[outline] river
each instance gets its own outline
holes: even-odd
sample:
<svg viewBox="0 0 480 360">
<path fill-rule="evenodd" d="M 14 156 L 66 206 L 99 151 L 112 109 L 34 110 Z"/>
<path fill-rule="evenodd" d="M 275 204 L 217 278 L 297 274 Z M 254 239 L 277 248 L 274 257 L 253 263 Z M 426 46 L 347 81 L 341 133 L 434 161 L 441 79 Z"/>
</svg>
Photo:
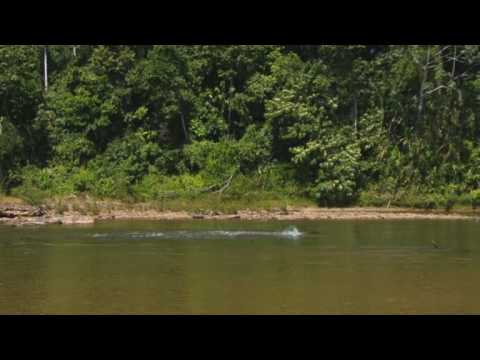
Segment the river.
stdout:
<svg viewBox="0 0 480 360">
<path fill-rule="evenodd" d="M 0 227 L 0 314 L 480 314 L 480 222 L 459 220 L 397 220 L 393 221 L 300 221 L 296 222 L 208 221 L 133 221 L 118 221 L 85 226 Z"/>
</svg>

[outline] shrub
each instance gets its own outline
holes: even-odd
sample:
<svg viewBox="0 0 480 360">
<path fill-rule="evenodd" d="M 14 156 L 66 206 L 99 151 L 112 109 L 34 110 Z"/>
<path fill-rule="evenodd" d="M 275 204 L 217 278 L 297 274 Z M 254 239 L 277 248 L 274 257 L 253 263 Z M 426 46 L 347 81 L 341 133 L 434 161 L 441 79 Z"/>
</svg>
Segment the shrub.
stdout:
<svg viewBox="0 0 480 360">
<path fill-rule="evenodd" d="M 82 168 L 75 172 L 70 179 L 74 193 L 83 193 L 92 191 L 95 187 L 96 181 L 94 174 L 90 171 L 84 168 Z"/>
<path fill-rule="evenodd" d="M 393 205 L 393 196 L 389 193 L 383 193 L 370 189 L 372 190 L 367 190 L 363 191 L 359 194 L 358 201 L 359 206 L 373 206 L 378 207 L 387 206 L 388 204 Z"/>
<path fill-rule="evenodd" d="M 260 127 L 253 125 L 248 127 L 243 137 L 238 143 L 237 147 L 241 170 L 248 173 L 255 170 L 259 167 L 269 163 L 271 161 L 272 153 L 272 140 L 271 129 L 267 127 L 258 128 Z"/>
<path fill-rule="evenodd" d="M 253 176 L 257 180 L 258 186 L 262 191 L 266 191 L 278 193 L 287 196 L 297 196 L 306 194 L 305 188 L 300 183 L 296 181 L 296 171 L 293 166 L 285 164 L 271 164 L 269 165 L 260 167 Z"/>
<path fill-rule="evenodd" d="M 131 195 L 131 189 L 130 184 L 125 176 L 121 172 L 117 176 L 113 175 L 109 177 L 101 177 L 97 178 L 95 187 L 92 189 L 94 195 L 101 198 L 110 198 L 115 199 L 128 200 Z"/>
<path fill-rule="evenodd" d="M 11 191 L 13 192 L 11 193 L 24 199 L 28 202 L 37 204 L 47 198 L 56 195 L 66 195 L 74 193 L 72 185 L 68 180 L 71 175 L 71 170 L 64 166 L 58 165 L 56 166 L 42 169 L 32 166 L 25 167 L 19 175 L 19 178 L 21 185 Z"/>
<path fill-rule="evenodd" d="M 86 163 L 90 159 L 94 157 L 96 149 L 95 148 L 95 144 L 91 141 L 79 134 L 71 134 L 64 138 L 63 141 L 58 144 L 54 147 L 55 154 L 57 159 L 57 162 L 70 165 L 71 166 L 80 166 Z"/>
<path fill-rule="evenodd" d="M 200 174 L 195 175 L 189 174 L 185 174 L 177 176 L 166 176 L 154 171 L 145 176 L 141 181 L 132 187 L 132 193 L 136 199 L 143 201 L 158 200 L 163 198 L 180 197 L 194 197 L 199 195 L 200 191 L 208 185 Z"/>
<path fill-rule="evenodd" d="M 471 191 L 469 195 L 472 207 L 474 210 L 478 208 L 480 205 L 480 189 L 476 189 L 478 190 Z"/>
<path fill-rule="evenodd" d="M 25 186 L 21 186 L 12 190 L 12 195 L 20 198 L 25 201 L 29 204 L 35 206 L 42 205 L 49 196 L 49 195 L 46 191 L 40 190 L 36 188 Z"/>
<path fill-rule="evenodd" d="M 357 196 L 357 184 L 358 170 L 356 166 L 356 161 L 352 158 L 360 153 L 354 155 L 344 151 L 334 155 L 320 164 L 317 178 L 313 187 L 312 185 L 310 192 L 317 200 L 319 204 L 330 206 L 331 205 L 347 205 L 353 202 Z"/>
<path fill-rule="evenodd" d="M 318 204 L 326 206 L 337 205 L 347 205 L 354 202 L 358 195 L 359 187 L 361 151 L 358 143 L 352 142 L 349 136 L 349 128 L 339 129 L 327 129 L 322 129 L 324 136 L 308 143 L 304 146 L 295 147 L 292 151 L 294 155 L 293 161 L 296 165 L 299 172 L 305 174 L 305 181 L 314 183 L 309 189 L 311 195 L 317 200 Z"/>
<path fill-rule="evenodd" d="M 108 147 L 104 153 L 98 156 L 88 164 L 89 169 L 96 173 L 96 178 L 106 178 L 120 175 L 127 178 L 126 181 L 132 184 L 138 181 L 148 173 L 149 167 L 161 158 L 163 151 L 160 146 L 154 139 L 159 135 L 155 132 L 143 131 L 139 131 L 128 135 L 124 138 L 113 141 Z"/>
<path fill-rule="evenodd" d="M 195 142 L 185 148 L 184 152 L 189 170 L 195 173 L 201 172 L 204 177 L 212 182 L 227 178 L 229 176 L 240 167 L 240 158 L 238 148 L 238 144 L 234 141 L 225 139 L 217 143 L 208 141 Z"/>
</svg>

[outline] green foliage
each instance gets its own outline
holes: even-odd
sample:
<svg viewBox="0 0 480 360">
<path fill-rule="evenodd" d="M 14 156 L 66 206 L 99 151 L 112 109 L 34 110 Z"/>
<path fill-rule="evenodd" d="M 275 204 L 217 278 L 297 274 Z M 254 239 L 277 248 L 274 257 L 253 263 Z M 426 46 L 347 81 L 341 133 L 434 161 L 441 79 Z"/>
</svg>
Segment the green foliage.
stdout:
<svg viewBox="0 0 480 360">
<path fill-rule="evenodd" d="M 179 176 L 166 176 L 153 172 L 144 177 L 141 182 L 134 186 L 133 191 L 135 197 L 140 200 L 143 201 L 159 200 L 173 198 L 192 198 L 199 194 L 206 184 L 204 179 L 199 175 L 184 174 Z"/>
<path fill-rule="evenodd" d="M 16 194 L 27 199 L 31 197 L 44 197 L 58 195 L 67 195 L 73 193 L 73 188 L 71 183 L 69 180 L 72 174 L 70 169 L 62 165 L 49 168 L 39 168 L 32 166 L 25 167 L 19 175 L 21 180 L 22 186 L 16 189 Z"/>
<path fill-rule="evenodd" d="M 74 49 L 73 45 L 0 45 L 0 188 L 36 203 L 48 197 L 87 193 L 102 198 L 165 201 L 166 194 L 197 201 L 199 194 L 219 202 L 264 199 L 268 202 L 301 196 L 313 199 L 321 206 L 349 205 L 402 206 L 449 210 L 458 205 L 478 206 L 477 192 L 480 187 L 480 45 L 303 45 L 285 46 L 263 45 L 152 45 L 82 45 Z M 49 76 L 48 92 L 43 87 L 43 55 L 46 48 Z"/>
<path fill-rule="evenodd" d="M 126 178 L 127 183 L 135 183 L 148 173 L 149 166 L 153 165 L 161 158 L 162 150 L 156 139 L 158 135 L 155 131 L 139 131 L 128 135 L 123 138 L 111 142 L 104 153 L 98 156 L 89 163 L 89 168 L 96 173 L 96 177 L 112 177 L 118 175 Z"/>
<path fill-rule="evenodd" d="M 282 197 L 292 198 L 297 197 L 304 197 L 306 194 L 305 189 L 299 181 L 297 181 L 296 168 L 289 164 L 269 164 L 259 168 L 253 177 L 257 182 L 257 188 L 262 190 L 258 192 L 275 193 Z"/>
<path fill-rule="evenodd" d="M 76 167 L 81 166 L 86 164 L 88 160 L 92 159 L 95 155 L 96 152 L 94 143 L 86 138 L 80 135 L 74 133 L 66 135 L 62 142 L 54 146 L 54 151 L 56 156 L 56 162 L 71 165 L 69 166 Z"/>
<path fill-rule="evenodd" d="M 469 195 L 472 206 L 473 209 L 477 209 L 480 205 L 480 189 L 479 189 L 472 191 Z"/>
<path fill-rule="evenodd" d="M 358 190 L 359 166 L 361 154 L 360 148 L 356 141 L 352 142 L 348 135 L 349 129 L 343 129 L 337 133 L 331 132 L 325 132 L 319 136 L 317 140 L 307 143 L 306 146 L 296 147 L 292 149 L 294 155 L 293 161 L 303 173 L 311 174 L 313 181 L 310 191 L 319 204 L 328 206 L 333 205 L 347 205 L 355 199 Z"/>
<path fill-rule="evenodd" d="M 23 143 L 22 139 L 18 133 L 17 129 L 8 121 L 4 117 L 0 117 L 0 190 L 2 190 L 7 179 L 7 171 L 13 169 L 21 151 Z"/>
<path fill-rule="evenodd" d="M 38 70 L 39 60 L 36 46 L 28 45 L 0 45 L 0 189 L 4 184 L 8 187 L 12 180 L 11 172 L 17 171 L 28 162 L 33 163 L 42 161 L 45 155 L 44 132 L 38 125 L 36 121 L 36 111 L 42 99 L 42 91 L 40 77 Z"/>
<path fill-rule="evenodd" d="M 102 177 L 97 180 L 95 184 L 95 187 L 92 193 L 96 196 L 103 199 L 110 199 L 129 200 L 131 197 L 131 186 L 126 177 L 120 171 L 117 175 L 114 174 L 109 177 Z"/>
<path fill-rule="evenodd" d="M 95 188 L 95 178 L 93 173 L 84 168 L 80 168 L 79 170 L 72 175 L 69 181 L 72 185 L 73 193 L 78 194 L 89 192 L 93 192 Z"/>
</svg>

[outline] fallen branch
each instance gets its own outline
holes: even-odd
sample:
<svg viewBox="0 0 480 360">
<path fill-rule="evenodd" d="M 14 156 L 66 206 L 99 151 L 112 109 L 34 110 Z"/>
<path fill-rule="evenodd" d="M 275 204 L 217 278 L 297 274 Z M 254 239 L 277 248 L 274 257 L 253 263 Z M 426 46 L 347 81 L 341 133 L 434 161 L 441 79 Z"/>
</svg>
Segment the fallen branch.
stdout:
<svg viewBox="0 0 480 360">
<path fill-rule="evenodd" d="M 222 194 L 230 187 L 234 177 L 236 174 L 236 170 L 229 178 L 226 182 L 215 184 L 206 188 L 201 189 L 197 190 L 194 190 L 189 194 L 192 195 L 208 193 L 212 192 Z M 176 198 L 180 197 L 180 193 L 173 191 L 169 191 L 171 192 L 160 193 L 159 196 L 162 200 L 169 198 Z M 218 189 L 219 190 L 215 191 L 214 190 L 218 188 Z"/>
<path fill-rule="evenodd" d="M 221 186 L 223 184 L 215 184 L 207 188 L 201 189 L 196 192 L 200 193 L 207 193 L 212 191 L 217 188 Z"/>
<path fill-rule="evenodd" d="M 176 192 L 175 192 L 171 191 L 173 192 L 168 192 L 162 193 L 158 196 L 163 199 L 168 198 L 174 198 L 179 196 L 180 195 Z"/>
<path fill-rule="evenodd" d="M 36 208 L 32 207 L 22 207 L 9 206 L 0 208 L 0 218 L 8 218 L 31 217 L 43 217 L 46 213 L 45 209 L 41 207 Z"/>
<path fill-rule="evenodd" d="M 0 212 L 0 218 L 15 218 L 15 215 L 11 213 L 3 212 L 1 209 Z"/>
<path fill-rule="evenodd" d="M 230 177 L 225 184 L 221 189 L 216 192 L 220 194 L 220 195 L 229 188 L 235 175 L 236 175 L 236 170 Z"/>
</svg>

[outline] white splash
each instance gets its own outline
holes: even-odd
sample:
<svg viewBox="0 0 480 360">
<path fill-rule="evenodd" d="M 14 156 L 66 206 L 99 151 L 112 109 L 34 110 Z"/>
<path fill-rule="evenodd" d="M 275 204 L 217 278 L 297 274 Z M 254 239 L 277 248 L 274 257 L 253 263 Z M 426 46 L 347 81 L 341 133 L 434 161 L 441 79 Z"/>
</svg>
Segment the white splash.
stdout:
<svg viewBox="0 0 480 360">
<path fill-rule="evenodd" d="M 282 232 L 282 235 L 285 236 L 294 238 L 298 238 L 304 235 L 303 234 L 303 233 L 298 230 L 295 226 L 292 226 Z"/>
<path fill-rule="evenodd" d="M 292 226 L 281 232 L 254 231 L 212 231 L 205 233 L 208 235 L 213 235 L 230 237 L 245 236 L 274 236 L 281 237 L 298 238 L 304 235 L 296 227 Z"/>
<path fill-rule="evenodd" d="M 146 233 L 133 233 L 127 234 L 128 237 L 133 238 L 155 238 L 164 236 L 164 234 L 160 232 L 148 232 Z"/>
<path fill-rule="evenodd" d="M 96 238 L 100 238 L 107 237 L 110 235 L 108 234 L 94 234 L 93 237 Z"/>
<path fill-rule="evenodd" d="M 192 238 L 199 238 L 197 239 L 216 237 L 230 237 L 263 236 L 286 237 L 296 239 L 304 235 L 295 227 L 290 225 L 286 230 L 278 232 L 258 231 L 176 231 L 164 233 L 160 232 L 134 232 L 126 233 L 94 234 L 93 238 L 101 238 L 112 237 L 136 239 L 168 237 L 169 235 L 175 237 L 191 239 Z"/>
</svg>

